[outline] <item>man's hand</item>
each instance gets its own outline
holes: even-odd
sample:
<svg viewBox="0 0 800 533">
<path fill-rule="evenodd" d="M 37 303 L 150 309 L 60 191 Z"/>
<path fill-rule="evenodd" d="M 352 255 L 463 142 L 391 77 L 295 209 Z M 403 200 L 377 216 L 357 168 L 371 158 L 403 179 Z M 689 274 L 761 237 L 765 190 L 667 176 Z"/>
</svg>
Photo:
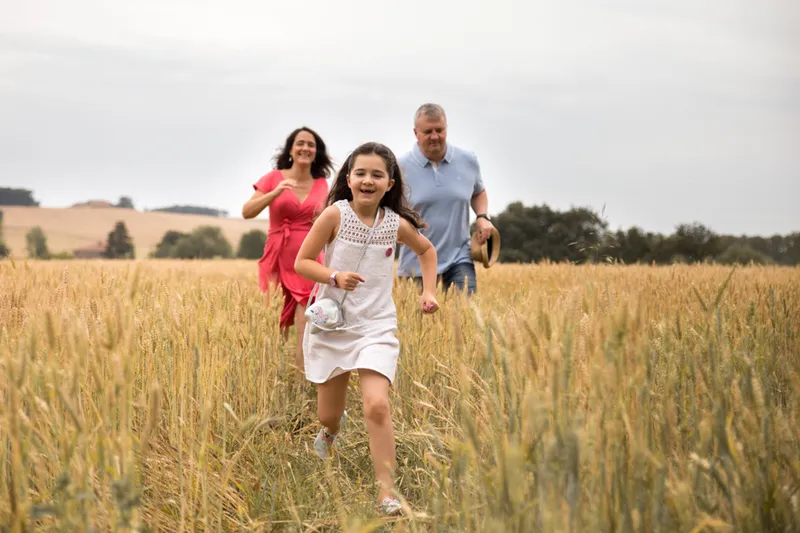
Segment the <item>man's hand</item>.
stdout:
<svg viewBox="0 0 800 533">
<path fill-rule="evenodd" d="M 477 219 L 476 224 L 476 232 L 478 236 L 478 243 L 481 244 L 485 243 L 491 234 L 494 227 L 491 221 L 481 217 Z"/>
</svg>

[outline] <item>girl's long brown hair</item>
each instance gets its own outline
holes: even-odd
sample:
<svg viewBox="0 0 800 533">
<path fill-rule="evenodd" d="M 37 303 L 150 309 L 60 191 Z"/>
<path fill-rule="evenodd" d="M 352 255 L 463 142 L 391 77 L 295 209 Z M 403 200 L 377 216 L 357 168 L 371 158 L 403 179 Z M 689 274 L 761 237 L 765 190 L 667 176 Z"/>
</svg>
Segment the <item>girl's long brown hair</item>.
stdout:
<svg viewBox="0 0 800 533">
<path fill-rule="evenodd" d="M 347 177 L 357 156 L 375 154 L 383 159 L 390 179 L 394 180 L 394 185 L 384 196 L 380 202 L 380 206 L 389 208 L 405 219 L 418 230 L 426 226 L 418 213 L 408 205 L 402 178 L 402 173 L 394 153 L 385 145 L 375 142 L 367 142 L 356 148 L 349 156 L 338 172 L 336 179 L 329 193 L 326 204 L 329 206 L 340 200 L 353 201 L 353 196 L 347 181 Z"/>
</svg>

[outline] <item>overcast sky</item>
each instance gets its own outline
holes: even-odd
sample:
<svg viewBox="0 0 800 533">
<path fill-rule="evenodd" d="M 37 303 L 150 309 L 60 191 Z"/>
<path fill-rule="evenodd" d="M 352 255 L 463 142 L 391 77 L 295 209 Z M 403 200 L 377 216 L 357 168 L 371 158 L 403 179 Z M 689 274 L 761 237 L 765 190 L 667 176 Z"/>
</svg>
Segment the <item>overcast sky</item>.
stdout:
<svg viewBox="0 0 800 533">
<path fill-rule="evenodd" d="M 636 225 L 651 231 L 671 232 L 678 223 L 698 221 L 724 233 L 773 234 L 800 230 L 800 4 L 795 0 L 640 0 L 523 2 L 474 0 L 331 1 L 157 0 L 0 0 L 0 186 L 30 187 L 43 206 L 67 206 L 90 198 L 113 200 L 130 195 L 138 208 L 191 203 L 224 209 L 237 217 L 256 180 L 271 168 L 271 156 L 293 128 L 306 124 L 321 133 L 338 165 L 361 141 L 380 140 L 399 153 L 412 148 L 413 111 L 424 101 L 440 102 L 448 113 L 449 142 L 477 152 L 494 214 L 514 200 L 566 209 L 573 205 L 603 209 L 612 229 Z"/>
</svg>

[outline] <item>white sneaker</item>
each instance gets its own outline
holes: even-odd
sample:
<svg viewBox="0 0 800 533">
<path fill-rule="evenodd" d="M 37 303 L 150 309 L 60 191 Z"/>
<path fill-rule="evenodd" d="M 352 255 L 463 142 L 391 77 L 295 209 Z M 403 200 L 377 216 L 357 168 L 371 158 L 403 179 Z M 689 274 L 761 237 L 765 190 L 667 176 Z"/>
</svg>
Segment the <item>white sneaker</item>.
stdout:
<svg viewBox="0 0 800 533">
<path fill-rule="evenodd" d="M 402 507 L 401 503 L 396 499 L 389 497 L 385 497 L 382 501 L 379 506 L 379 511 L 383 514 L 387 516 L 391 516 L 397 514 L 401 511 Z"/>
<path fill-rule="evenodd" d="M 316 437 L 313 447 L 318 456 L 322 459 L 327 459 L 330 455 L 330 450 L 333 444 L 345 423 L 347 418 L 347 412 L 345 410 L 340 420 L 340 425 L 339 432 L 333 435 L 326 432 L 324 427 L 322 428 Z"/>
</svg>

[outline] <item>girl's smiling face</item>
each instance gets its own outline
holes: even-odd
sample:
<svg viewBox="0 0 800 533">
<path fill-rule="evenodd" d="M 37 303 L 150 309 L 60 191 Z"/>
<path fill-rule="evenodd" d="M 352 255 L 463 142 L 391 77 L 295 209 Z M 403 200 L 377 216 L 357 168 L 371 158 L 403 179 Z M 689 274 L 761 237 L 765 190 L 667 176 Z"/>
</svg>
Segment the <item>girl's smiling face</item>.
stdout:
<svg viewBox="0 0 800 533">
<path fill-rule="evenodd" d="M 394 186 L 394 180 L 390 179 L 386 164 L 383 158 L 376 154 L 364 154 L 356 156 L 347 179 L 348 184 L 353 196 L 354 202 L 366 206 L 373 205 L 378 206 L 385 193 Z"/>
</svg>

